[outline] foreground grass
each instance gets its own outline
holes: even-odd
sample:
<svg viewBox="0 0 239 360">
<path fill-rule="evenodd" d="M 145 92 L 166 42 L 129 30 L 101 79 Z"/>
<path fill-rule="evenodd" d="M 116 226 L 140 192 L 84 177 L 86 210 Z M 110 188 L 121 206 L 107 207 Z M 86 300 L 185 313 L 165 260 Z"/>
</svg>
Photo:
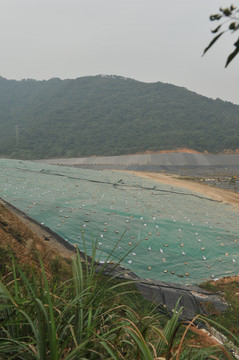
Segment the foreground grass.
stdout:
<svg viewBox="0 0 239 360">
<path fill-rule="evenodd" d="M 101 271 L 97 271 L 93 252 L 92 261 L 90 265 L 81 258 L 78 252 L 76 258 L 72 260 L 72 268 L 71 277 L 66 276 L 67 271 L 59 259 L 55 259 L 51 265 L 54 276 L 50 273 L 46 273 L 45 268 L 39 259 L 39 268 L 32 268 L 26 267 L 23 271 L 12 257 L 9 267 L 2 266 L 0 289 L 0 359 L 46 360 L 101 359 L 143 359 L 147 360 L 164 359 L 234 359 L 225 347 L 210 346 L 200 337 L 191 336 L 194 325 L 194 321 L 188 324 L 182 323 L 179 319 L 182 309 L 177 308 L 170 319 L 165 320 L 153 305 L 142 299 L 141 295 L 137 293 L 132 282 L 120 281 L 110 276 L 104 277 Z M 6 251 L 5 256 L 10 256 Z"/>
<path fill-rule="evenodd" d="M 233 281 L 228 281 L 222 282 L 224 281 L 212 282 L 207 282 L 201 285 L 201 287 L 209 291 L 221 293 L 228 305 L 227 308 L 223 314 L 219 314 L 215 312 L 213 316 L 212 315 L 213 320 L 227 329 L 233 334 L 239 338 L 239 283 L 238 281 L 232 280 Z"/>
</svg>

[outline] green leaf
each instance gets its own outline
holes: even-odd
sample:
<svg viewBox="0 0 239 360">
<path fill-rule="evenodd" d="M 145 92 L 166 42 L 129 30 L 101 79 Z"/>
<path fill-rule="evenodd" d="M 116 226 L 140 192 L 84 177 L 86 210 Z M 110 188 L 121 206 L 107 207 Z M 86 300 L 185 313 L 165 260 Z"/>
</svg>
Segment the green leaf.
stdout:
<svg viewBox="0 0 239 360">
<path fill-rule="evenodd" d="M 222 13 L 223 11 L 224 16 L 228 17 L 232 15 L 232 13 L 230 9 L 228 8 L 224 8 L 226 9 L 221 9 Z"/>
<path fill-rule="evenodd" d="M 222 17 L 222 15 L 218 14 L 214 14 L 216 15 L 211 15 L 210 18 L 211 21 L 218 20 L 220 20 Z"/>
<path fill-rule="evenodd" d="M 230 22 L 229 29 L 231 30 L 235 30 L 236 28 L 236 22 L 232 22 L 231 24 Z"/>
<path fill-rule="evenodd" d="M 224 32 L 225 31 L 222 32 L 213 38 L 213 39 L 205 49 L 203 55 L 208 51 L 211 47 L 221 36 Z"/>
<path fill-rule="evenodd" d="M 222 24 L 218 26 L 213 30 L 210 31 L 213 33 L 217 33 L 220 28 L 221 28 Z"/>
<path fill-rule="evenodd" d="M 239 52 L 239 40 L 236 44 L 235 42 L 235 46 L 237 43 L 237 46 L 235 50 L 228 56 L 227 61 L 225 66 L 226 68 L 229 64 L 235 57 Z"/>
</svg>

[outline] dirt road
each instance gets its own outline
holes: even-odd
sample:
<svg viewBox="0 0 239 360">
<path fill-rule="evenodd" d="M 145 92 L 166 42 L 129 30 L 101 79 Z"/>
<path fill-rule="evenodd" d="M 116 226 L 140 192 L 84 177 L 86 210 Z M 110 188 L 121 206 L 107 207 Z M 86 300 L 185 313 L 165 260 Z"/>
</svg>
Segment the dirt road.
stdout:
<svg viewBox="0 0 239 360">
<path fill-rule="evenodd" d="M 142 178 L 154 180 L 172 186 L 185 189 L 201 194 L 214 200 L 232 205 L 234 210 L 239 211 L 239 194 L 232 191 L 221 189 L 214 187 L 209 186 L 205 184 L 201 184 L 197 182 L 185 180 L 178 179 L 176 175 L 168 175 L 156 173 L 143 172 L 133 171 L 125 171 L 126 172 L 131 173 L 136 175 Z"/>
</svg>

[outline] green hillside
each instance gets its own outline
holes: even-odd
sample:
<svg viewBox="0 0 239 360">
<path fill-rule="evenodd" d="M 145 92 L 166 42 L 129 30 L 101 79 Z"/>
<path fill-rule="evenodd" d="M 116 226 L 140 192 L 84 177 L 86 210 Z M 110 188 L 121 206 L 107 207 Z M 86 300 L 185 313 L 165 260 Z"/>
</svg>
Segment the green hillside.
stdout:
<svg viewBox="0 0 239 360">
<path fill-rule="evenodd" d="M 144 83 L 130 79 L 114 76 L 103 76 L 99 75 L 68 80 L 53 79 L 46 81 L 24 80 L 20 81 L 8 80 L 0 77 L 0 156 L 23 158 L 70 157 L 96 155 L 115 155 L 131 153 L 188 147 L 200 151 L 206 150 L 212 153 L 216 153 L 228 148 L 234 149 L 239 148 L 239 106 L 218 99 L 214 100 L 199 95 L 184 88 L 162 83 Z"/>
</svg>

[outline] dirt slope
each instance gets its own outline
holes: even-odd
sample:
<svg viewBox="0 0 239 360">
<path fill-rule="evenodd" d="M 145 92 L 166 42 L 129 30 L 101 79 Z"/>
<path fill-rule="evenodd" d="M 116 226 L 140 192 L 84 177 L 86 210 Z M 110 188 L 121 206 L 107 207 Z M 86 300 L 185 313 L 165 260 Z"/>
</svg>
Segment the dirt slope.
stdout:
<svg viewBox="0 0 239 360">
<path fill-rule="evenodd" d="M 36 263 L 37 256 L 40 255 L 47 269 L 49 265 L 50 261 L 58 257 L 65 259 L 69 259 L 74 255 L 73 251 L 68 249 L 55 238 L 53 234 L 42 227 L 29 218 L 7 204 L 2 200 L 0 200 L 0 249 L 8 249 L 10 248 L 19 263 L 30 264 Z"/>
</svg>

